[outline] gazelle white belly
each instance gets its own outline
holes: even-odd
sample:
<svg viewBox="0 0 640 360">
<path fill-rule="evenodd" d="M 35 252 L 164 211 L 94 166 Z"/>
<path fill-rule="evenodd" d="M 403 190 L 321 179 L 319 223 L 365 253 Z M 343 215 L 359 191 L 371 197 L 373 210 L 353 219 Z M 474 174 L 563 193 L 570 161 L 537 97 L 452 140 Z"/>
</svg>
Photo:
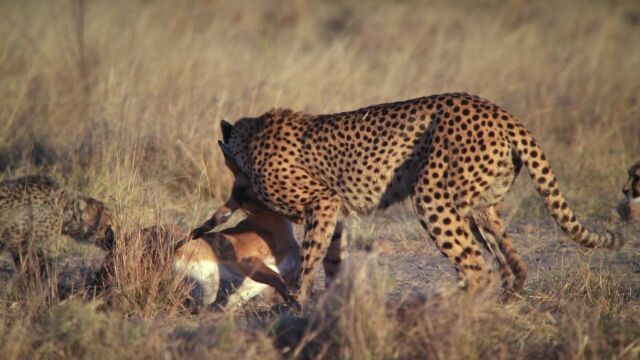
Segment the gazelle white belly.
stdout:
<svg viewBox="0 0 640 360">
<path fill-rule="evenodd" d="M 240 273 L 236 272 L 213 260 L 197 260 L 185 261 L 177 259 L 174 262 L 174 271 L 195 284 L 191 295 L 199 304 L 208 305 L 215 303 L 225 304 L 229 307 L 237 307 L 261 293 L 268 285 L 254 281 Z M 264 264 L 277 273 L 285 275 L 297 270 L 299 266 L 298 254 L 296 253 L 285 258 L 280 264 L 276 264 L 275 258 L 271 257 L 264 259 Z"/>
<path fill-rule="evenodd" d="M 192 298 L 201 304 L 206 305 L 212 304 L 216 299 L 220 283 L 220 276 L 219 265 L 216 261 L 208 260 L 190 261 L 174 260 L 174 269 L 176 273 L 182 275 L 189 281 L 194 282 L 194 288 L 192 291 Z"/>
<path fill-rule="evenodd" d="M 229 291 L 230 296 L 226 300 L 226 307 L 237 307 L 261 293 L 269 285 L 257 282 L 240 274 L 229 272 L 228 277 L 231 278 L 235 276 L 239 276 L 242 277 L 240 281 L 234 284 L 235 289 Z M 273 257 L 269 257 L 264 260 L 265 265 L 276 272 L 280 274 L 280 271 Z"/>
</svg>

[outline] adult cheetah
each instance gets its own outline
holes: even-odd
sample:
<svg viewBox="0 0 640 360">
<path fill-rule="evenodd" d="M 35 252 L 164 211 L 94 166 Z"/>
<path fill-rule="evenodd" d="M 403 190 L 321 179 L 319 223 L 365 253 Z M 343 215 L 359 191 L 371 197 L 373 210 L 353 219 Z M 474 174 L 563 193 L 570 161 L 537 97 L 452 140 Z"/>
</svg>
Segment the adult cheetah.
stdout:
<svg viewBox="0 0 640 360">
<path fill-rule="evenodd" d="M 0 182 L 0 251 L 8 250 L 11 254 L 17 269 L 39 269 L 41 274 L 45 274 L 48 261 L 56 247 L 55 241 L 61 233 L 80 241 L 93 240 L 98 243 L 111 241 L 113 234 L 111 218 L 104 204 L 100 201 L 65 190 L 48 176 L 39 174 L 27 176 Z M 32 267 L 29 262 L 38 261 Z"/>
<path fill-rule="evenodd" d="M 527 167 L 535 187 L 558 224 L 569 237 L 583 246 L 617 249 L 623 244 L 620 236 L 611 232 L 596 234 L 579 223 L 560 192 L 557 181 L 545 155 L 528 130 L 511 114 L 485 99 L 464 93 L 434 95 L 400 102 L 375 105 L 348 112 L 323 115 L 313 115 L 277 108 L 255 118 L 242 118 L 233 125 L 224 121 L 221 125 L 226 156 L 236 162 L 241 172 L 235 175 L 249 179 L 250 185 L 243 190 L 252 192 L 271 209 L 304 223 L 305 233 L 302 244 L 301 271 L 296 284 L 304 295 L 310 274 L 319 260 L 339 268 L 342 257 L 341 214 L 370 212 L 411 196 L 420 223 L 440 250 L 455 265 L 461 286 L 474 289 L 488 282 L 492 277 L 478 244 L 482 243 L 497 260 L 504 288 L 510 292 L 522 289 L 528 268 L 513 247 L 499 213 L 499 206 L 523 165 Z"/>
</svg>

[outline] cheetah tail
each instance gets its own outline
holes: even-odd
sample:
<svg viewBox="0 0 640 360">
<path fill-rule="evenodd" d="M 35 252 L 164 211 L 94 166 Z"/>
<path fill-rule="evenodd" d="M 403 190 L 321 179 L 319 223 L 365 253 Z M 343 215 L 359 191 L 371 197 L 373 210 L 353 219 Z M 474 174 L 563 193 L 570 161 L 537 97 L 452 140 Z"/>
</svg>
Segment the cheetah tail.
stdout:
<svg viewBox="0 0 640 360">
<path fill-rule="evenodd" d="M 527 168 L 536 189 L 543 199 L 547 208 L 551 213 L 556 222 L 569 237 L 580 245 L 591 248 L 601 248 L 618 249 L 623 245 L 624 241 L 621 235 L 608 230 L 600 235 L 595 233 L 580 223 L 568 205 L 560 191 L 557 180 L 544 153 L 528 130 L 518 123 L 514 123 L 513 128 L 509 125 L 510 140 L 519 157 Z"/>
</svg>

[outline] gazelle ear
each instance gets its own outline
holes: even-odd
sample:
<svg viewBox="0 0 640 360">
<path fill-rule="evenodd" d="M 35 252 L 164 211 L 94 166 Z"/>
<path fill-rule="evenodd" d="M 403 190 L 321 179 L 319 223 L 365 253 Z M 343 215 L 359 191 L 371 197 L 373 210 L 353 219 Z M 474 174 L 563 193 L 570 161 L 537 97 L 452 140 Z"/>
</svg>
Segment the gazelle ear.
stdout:
<svg viewBox="0 0 640 360">
<path fill-rule="evenodd" d="M 232 153 L 230 146 L 227 144 L 225 144 L 221 141 L 218 142 L 220 148 L 223 153 L 225 161 L 225 165 L 230 169 L 236 178 L 241 177 L 246 177 L 244 173 L 240 167 L 237 163 Z"/>
<path fill-rule="evenodd" d="M 221 131 L 224 143 L 229 143 L 234 126 L 230 123 L 223 119 L 222 121 L 221 119 Z"/>
</svg>

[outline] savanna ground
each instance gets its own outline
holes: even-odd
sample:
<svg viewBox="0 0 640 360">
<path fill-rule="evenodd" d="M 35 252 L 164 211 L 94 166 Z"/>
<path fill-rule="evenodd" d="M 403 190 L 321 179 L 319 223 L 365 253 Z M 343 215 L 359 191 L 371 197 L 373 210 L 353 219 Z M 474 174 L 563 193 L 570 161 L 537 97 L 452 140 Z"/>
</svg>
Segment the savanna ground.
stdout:
<svg viewBox="0 0 640 360">
<path fill-rule="evenodd" d="M 633 1 L 370 1 L 366 2 L 246 1 L 7 1 L 0 3 L 0 180 L 45 170 L 66 186 L 105 201 L 116 213 L 122 235 L 156 223 L 178 223 L 186 229 L 204 220 L 228 194 L 232 179 L 215 144 L 219 137 L 219 119 L 256 115 L 279 105 L 318 114 L 346 110 L 371 104 L 451 91 L 466 91 L 489 98 L 518 116 L 529 127 L 544 148 L 572 207 L 586 223 L 600 229 L 610 208 L 618 201 L 626 170 L 640 155 L 640 4 Z M 279 358 L 285 356 L 348 358 L 640 358 L 640 287 L 638 235 L 620 253 L 586 252 L 565 239 L 547 214 L 526 175 L 521 175 L 503 208 L 518 248 L 529 264 L 530 274 L 522 299 L 503 305 L 491 294 L 472 298 L 451 290 L 455 278 L 451 266 L 424 237 L 407 204 L 386 213 L 349 220 L 350 259 L 340 287 L 316 298 L 299 317 L 271 311 L 263 299 L 252 303 L 240 314 L 214 313 L 191 315 L 181 305 L 186 291 L 166 270 L 149 267 L 136 241 L 118 255 L 115 285 L 106 296 L 95 297 L 85 283 L 104 255 L 93 247 L 60 240 L 67 254 L 59 263 L 59 276 L 49 281 L 28 283 L 13 275 L 8 257 L 0 265 L 0 353 L 3 358 L 147 358 L 170 357 Z"/>
</svg>

